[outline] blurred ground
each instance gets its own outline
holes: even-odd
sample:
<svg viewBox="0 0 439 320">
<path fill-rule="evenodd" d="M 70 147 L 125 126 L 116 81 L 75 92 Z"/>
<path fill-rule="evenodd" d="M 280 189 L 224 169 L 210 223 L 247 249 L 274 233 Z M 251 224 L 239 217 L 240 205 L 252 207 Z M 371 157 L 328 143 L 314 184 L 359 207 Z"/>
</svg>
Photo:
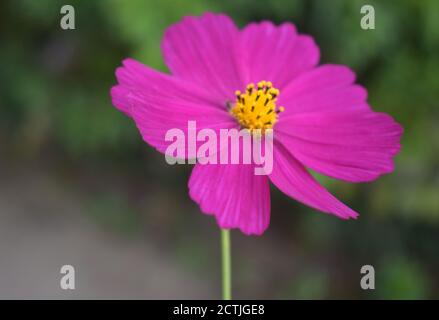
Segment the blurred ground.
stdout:
<svg viewBox="0 0 439 320">
<path fill-rule="evenodd" d="M 11 172 L 0 180 L 0 299 L 50 299 L 54 298 L 109 299 L 170 299 L 213 298 L 207 279 L 183 269 L 166 253 L 161 251 L 149 241 L 147 237 L 136 237 L 127 239 L 95 224 L 85 216 L 80 199 L 59 186 L 55 178 L 41 166 L 35 165 L 19 172 Z M 60 269 L 63 264 L 74 265 L 76 273 L 76 290 L 61 290 L 59 283 L 61 277 Z"/>
</svg>

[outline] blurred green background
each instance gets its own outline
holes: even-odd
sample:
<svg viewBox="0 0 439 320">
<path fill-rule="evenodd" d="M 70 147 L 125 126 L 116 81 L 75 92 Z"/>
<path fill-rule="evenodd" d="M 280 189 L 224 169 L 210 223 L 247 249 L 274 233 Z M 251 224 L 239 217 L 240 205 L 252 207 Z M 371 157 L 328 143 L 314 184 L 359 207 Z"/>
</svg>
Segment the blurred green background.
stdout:
<svg viewBox="0 0 439 320">
<path fill-rule="evenodd" d="M 108 91 L 115 82 L 114 71 L 124 57 L 132 57 L 155 68 L 166 70 L 160 51 L 160 43 L 165 27 L 187 15 L 199 15 L 206 11 L 225 12 L 241 27 L 252 21 L 271 20 L 277 23 L 288 21 L 295 23 L 299 31 L 314 36 L 321 49 L 322 61 L 348 65 L 358 73 L 358 82 L 368 87 L 370 103 L 375 110 L 389 113 L 404 126 L 405 130 L 395 172 L 372 183 L 357 185 L 322 179 L 329 190 L 361 214 L 359 220 L 346 222 L 314 211 L 273 190 L 271 226 L 263 237 L 247 237 L 233 231 L 234 297 L 239 298 L 347 298 L 352 299 L 439 298 L 439 1 L 433 0 L 353 0 L 218 1 L 212 0 L 99 0 L 93 1 L 20 0 L 0 2 L 1 63 L 0 80 L 0 261 L 0 297 L 145 298 L 220 298 L 219 234 L 213 218 L 202 215 L 186 193 L 191 166 L 168 166 L 161 155 L 143 143 L 133 123 L 112 106 Z M 71 293 L 60 292 L 56 282 L 59 268 L 65 259 L 78 268 L 78 289 Z M 59 27 L 60 9 L 63 4 L 72 4 L 76 11 L 76 30 L 64 31 Z M 376 273 L 376 290 L 367 292 L 360 288 L 360 267 L 366 264 L 374 265 Z M 360 7 L 372 3 L 376 13 L 376 30 L 360 29 Z"/>
</svg>

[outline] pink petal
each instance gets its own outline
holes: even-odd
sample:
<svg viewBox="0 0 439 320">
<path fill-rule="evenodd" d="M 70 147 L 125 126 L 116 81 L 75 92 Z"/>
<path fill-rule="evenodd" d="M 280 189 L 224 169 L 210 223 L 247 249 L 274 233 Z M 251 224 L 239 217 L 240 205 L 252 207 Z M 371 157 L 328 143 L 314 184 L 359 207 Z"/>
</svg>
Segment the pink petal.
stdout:
<svg viewBox="0 0 439 320">
<path fill-rule="evenodd" d="M 369 109 L 366 103 L 367 93 L 363 87 L 353 84 L 355 80 L 355 74 L 347 67 L 339 65 L 323 65 L 308 72 L 304 73 L 289 84 L 288 87 L 282 90 L 277 103 L 285 107 L 285 113 L 282 114 L 283 118 L 288 114 L 344 110 Z"/>
<path fill-rule="evenodd" d="M 339 201 L 317 182 L 297 160 L 288 151 L 283 145 L 275 141 L 274 147 L 273 170 L 270 176 L 270 180 L 283 192 L 289 196 L 311 207 L 324 212 L 333 214 L 344 219 L 355 218 L 359 215 L 354 211 Z"/>
<path fill-rule="evenodd" d="M 110 93 L 112 98 L 112 102 L 115 107 L 120 111 L 124 113 L 128 116 L 132 115 L 131 114 L 131 103 L 128 98 L 130 94 L 130 90 L 126 87 L 124 87 L 120 85 L 111 88 L 111 92 Z"/>
<path fill-rule="evenodd" d="M 173 75 L 189 80 L 209 89 L 214 97 L 223 104 L 227 100 L 235 101 L 234 91 L 242 89 L 244 85 L 242 81 L 240 68 L 241 62 L 238 43 L 239 31 L 230 18 L 222 14 L 207 13 L 200 17 L 187 17 L 167 29 L 162 44 L 162 50 L 166 63 Z"/>
<path fill-rule="evenodd" d="M 171 142 L 165 141 L 165 135 L 168 130 L 176 128 L 180 129 L 187 135 L 188 121 L 196 121 L 197 131 L 206 128 L 217 130 L 221 128 L 231 128 L 236 127 L 236 122 L 228 113 L 224 107 L 214 102 L 206 91 L 193 84 L 153 70 L 131 59 L 123 61 L 124 66 L 117 69 L 116 74 L 119 84 L 111 89 L 112 102 L 118 109 L 132 117 L 141 133 L 144 140 L 161 152 L 165 152 Z"/>
<path fill-rule="evenodd" d="M 393 158 L 400 149 L 400 140 L 402 132 L 402 127 L 386 114 L 374 112 L 370 110 L 364 109 L 354 111 L 350 110 L 335 112 L 330 112 L 295 114 L 284 118 L 276 124 L 276 136 L 300 162 L 320 173 L 336 178 L 353 182 L 371 181 L 384 174 L 394 170 Z"/>
<path fill-rule="evenodd" d="M 320 55 L 319 50 L 312 37 L 305 35 L 298 35 L 295 26 L 290 23 L 285 23 L 279 26 L 275 26 L 270 22 L 265 21 L 261 23 L 253 23 L 246 26 L 241 35 L 241 44 L 243 53 L 247 63 L 246 71 L 247 75 L 246 82 L 257 82 L 263 80 L 272 81 L 275 87 L 282 89 L 290 82 L 301 74 L 311 69 L 317 65 Z"/>
<path fill-rule="evenodd" d="M 270 199 L 268 177 L 261 175 L 254 175 L 254 165 L 216 165 L 208 164 L 206 165 L 196 164 L 193 170 L 189 182 L 189 193 L 191 198 L 198 204 L 204 213 L 215 216 L 220 227 L 225 229 L 238 228 L 244 233 L 248 235 L 254 234 L 261 235 L 267 228 L 269 224 L 270 212 Z"/>
</svg>

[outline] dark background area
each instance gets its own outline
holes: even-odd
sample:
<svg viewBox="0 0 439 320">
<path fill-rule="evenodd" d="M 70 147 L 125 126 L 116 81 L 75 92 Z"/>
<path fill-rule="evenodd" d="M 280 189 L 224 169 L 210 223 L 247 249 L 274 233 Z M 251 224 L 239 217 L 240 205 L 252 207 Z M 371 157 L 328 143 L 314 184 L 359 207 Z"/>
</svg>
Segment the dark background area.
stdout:
<svg viewBox="0 0 439 320">
<path fill-rule="evenodd" d="M 271 225 L 263 237 L 246 237 L 238 231 L 232 232 L 233 246 L 234 298 L 363 298 L 439 298 L 439 1 L 392 0 L 236 1 L 141 0 L 137 1 L 98 0 L 94 1 L 19 0 L 0 2 L 0 298 L 220 298 L 219 231 L 213 218 L 203 215 L 186 193 L 191 166 L 168 166 L 163 156 L 144 144 L 132 121 L 112 107 L 108 91 L 115 82 L 114 71 L 124 57 L 132 57 L 150 66 L 166 71 L 160 52 L 160 43 L 165 27 L 187 15 L 199 15 L 206 11 L 225 12 L 241 27 L 254 20 L 292 21 L 301 33 L 311 34 L 320 46 L 322 61 L 348 65 L 357 72 L 359 82 L 368 88 L 370 102 L 375 110 L 390 113 L 405 129 L 395 172 L 372 183 L 350 184 L 321 177 L 322 182 L 334 194 L 361 214 L 357 221 L 345 221 L 314 211 L 272 189 Z M 59 269 L 66 263 L 76 267 L 76 291 L 64 291 L 59 288 Z M 374 265 L 376 273 L 376 291 L 363 291 L 360 287 L 360 267 L 366 264 Z M 376 14 L 376 29 L 364 31 L 360 26 L 360 7 L 365 4 L 374 5 Z M 59 25 L 63 4 L 73 4 L 76 14 L 76 30 L 62 30 Z"/>
</svg>

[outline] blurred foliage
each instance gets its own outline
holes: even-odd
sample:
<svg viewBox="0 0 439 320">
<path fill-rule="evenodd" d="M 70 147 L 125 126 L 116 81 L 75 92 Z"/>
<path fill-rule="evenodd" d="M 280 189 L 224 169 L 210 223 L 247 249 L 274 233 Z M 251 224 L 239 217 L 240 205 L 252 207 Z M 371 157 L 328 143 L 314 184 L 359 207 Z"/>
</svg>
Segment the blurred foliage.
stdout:
<svg viewBox="0 0 439 320">
<path fill-rule="evenodd" d="M 377 285 L 377 298 L 416 298 L 430 296 L 439 288 L 427 285 L 432 281 L 438 281 L 438 275 L 422 271 L 429 264 L 439 267 L 435 245 L 438 241 L 439 203 L 439 0 L 388 0 L 279 0 L 260 2 L 249 0 L 232 1 L 200 0 L 123 0 L 69 1 L 76 9 L 76 31 L 64 31 L 59 28 L 60 9 L 65 1 L 49 0 L 18 0 L 0 2 L 0 25 L 2 70 L 0 74 L 0 152 L 13 160 L 39 158 L 54 154 L 83 166 L 114 162 L 112 168 L 120 171 L 127 162 L 135 174 L 136 168 L 153 166 L 152 151 L 147 151 L 132 123 L 111 106 L 108 89 L 115 83 L 114 71 L 124 57 L 130 56 L 158 69 L 166 70 L 160 51 L 160 41 L 166 27 L 187 15 L 198 15 L 208 10 L 226 12 L 242 27 L 248 22 L 266 19 L 276 22 L 293 21 L 301 32 L 313 35 L 321 49 L 322 61 L 350 65 L 357 73 L 359 82 L 368 88 L 370 101 L 375 110 L 392 114 L 405 128 L 401 154 L 396 158 L 396 172 L 369 185 L 350 185 L 324 178 L 323 182 L 338 196 L 363 214 L 361 223 L 346 228 L 346 223 L 312 213 L 292 200 L 273 194 L 273 212 L 304 211 L 308 214 L 293 218 L 288 214 L 275 216 L 281 221 L 277 231 L 296 235 L 288 239 L 309 250 L 331 251 L 341 247 L 357 262 L 372 256 L 383 266 L 382 283 Z M 134 230 L 138 221 L 129 204 L 117 197 L 109 196 L 96 199 L 90 210 L 92 216 L 101 221 L 105 214 L 110 225 L 120 225 L 127 230 Z M 303 272 L 300 282 L 286 283 L 281 290 L 296 298 L 326 297 L 331 283 L 318 267 Z M 360 29 L 360 7 L 365 4 L 373 4 L 376 12 L 376 29 L 367 31 Z M 197 259 L 202 259 L 202 250 L 189 242 L 188 247 L 177 247 L 178 255 L 185 256 L 190 250 Z M 184 184 L 184 176 L 174 172 L 163 179 Z M 385 259 L 387 254 L 383 247 L 402 257 L 391 261 Z"/>
<path fill-rule="evenodd" d="M 140 220 L 136 212 L 128 202 L 118 194 L 113 194 L 100 195 L 94 195 L 87 205 L 87 210 L 91 216 L 94 219 L 105 227 L 121 232 L 126 235 L 132 235 L 139 231 L 140 231 Z"/>
<path fill-rule="evenodd" d="M 382 263 L 379 267 L 381 274 L 378 275 L 379 279 L 376 280 L 379 285 L 382 286 L 382 290 L 377 290 L 378 297 L 382 299 L 414 299 L 427 296 L 430 286 L 424 271 L 416 262 L 408 260 L 402 257 L 390 257 Z"/>
</svg>

